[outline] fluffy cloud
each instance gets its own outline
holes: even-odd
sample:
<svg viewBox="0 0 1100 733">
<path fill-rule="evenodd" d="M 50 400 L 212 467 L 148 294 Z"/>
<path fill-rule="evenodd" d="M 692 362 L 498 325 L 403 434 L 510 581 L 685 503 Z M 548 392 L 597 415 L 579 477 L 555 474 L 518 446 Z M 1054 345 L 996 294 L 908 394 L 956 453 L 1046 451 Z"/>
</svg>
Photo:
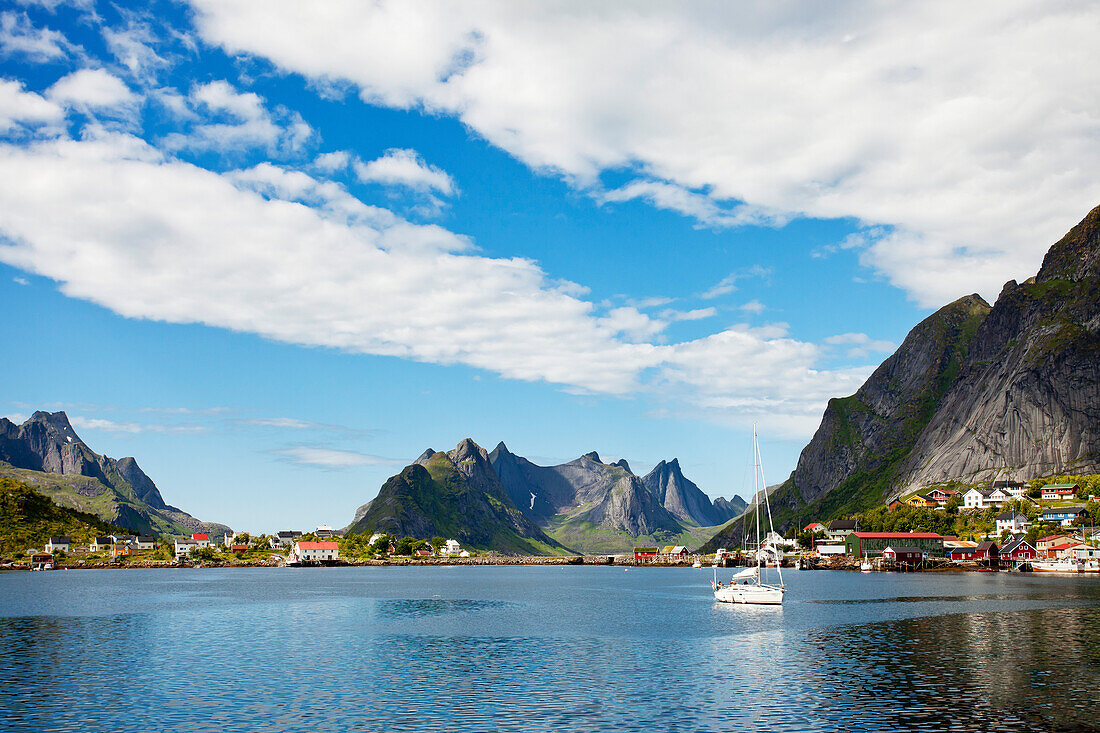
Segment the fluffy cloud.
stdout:
<svg viewBox="0 0 1100 733">
<path fill-rule="evenodd" d="M 81 69 L 66 76 L 59 80 L 47 90 L 46 96 L 56 103 L 79 109 L 105 109 L 130 107 L 140 100 L 122 80 L 103 69 Z"/>
<path fill-rule="evenodd" d="M 715 228 L 727 228 L 753 224 L 780 224 L 783 220 L 782 216 L 762 212 L 743 206 L 724 208 L 720 206 L 710 197 L 667 182 L 653 181 L 634 181 L 626 186 L 596 195 L 597 200 L 606 203 L 620 202 L 642 199 L 659 208 L 674 211 L 697 220 L 702 225 Z"/>
<path fill-rule="evenodd" d="M 82 140 L 49 139 L 22 146 L 0 145 L 1 262 L 56 280 L 64 294 L 94 302 L 127 317 L 207 325 L 256 334 L 287 343 L 477 367 L 513 379 L 550 382 L 572 392 L 619 395 L 649 391 L 684 408 L 727 421 L 766 420 L 784 434 L 811 430 L 828 396 L 853 391 L 867 371 L 818 371 L 821 348 L 789 338 L 784 323 L 755 328 L 740 325 L 699 340 L 673 344 L 659 343 L 669 321 L 712 317 L 714 308 L 667 312 L 654 319 L 631 305 L 600 312 L 574 284 L 553 282 L 531 260 L 479 257 L 467 239 L 438 226 L 412 224 L 387 210 L 364 205 L 337 184 L 268 163 L 221 174 L 169 158 L 132 135 L 102 133 Z M 313 426 L 299 420 L 255 417 L 250 424 L 291 429 Z M 128 425 L 99 423 L 87 427 L 127 431 Z"/>
<path fill-rule="evenodd" d="M 36 93 L 25 91 L 22 83 L 18 81 L 0 80 L 0 133 L 7 133 L 17 126 L 33 127 L 60 123 L 64 118 L 64 111 L 60 106 Z"/>
<path fill-rule="evenodd" d="M 65 57 L 72 47 L 62 33 L 46 28 L 35 28 L 26 15 L 12 12 L 0 13 L 0 53 L 4 56 L 21 56 L 35 62 L 45 62 Z"/>
<path fill-rule="evenodd" d="M 449 197 L 457 191 L 454 182 L 449 174 L 437 167 L 427 164 L 417 151 L 406 149 L 391 149 L 384 156 L 366 163 L 357 162 L 354 167 L 359 181 L 402 186 L 426 193 L 434 191 Z"/>
<path fill-rule="evenodd" d="M 250 149 L 264 149 L 270 152 L 294 153 L 302 149 L 316 134 L 298 113 L 286 112 L 277 120 L 266 107 L 263 98 L 253 92 L 241 92 L 223 79 L 195 86 L 188 95 L 185 108 L 170 93 L 162 100 L 183 119 L 190 118 L 197 121 L 188 133 L 171 133 L 164 138 L 164 145 L 171 150 L 216 150 L 230 153 Z"/>
<path fill-rule="evenodd" d="M 1100 6 L 1080 1 L 1048 5 L 988 0 L 961 5 L 946 0 L 906 5 L 788 3 L 672 4 L 511 3 L 327 3 L 322 7 L 249 0 L 192 0 L 201 35 L 232 53 L 255 53 L 319 83 L 353 83 L 367 102 L 450 114 L 534 168 L 554 170 L 583 187 L 595 187 L 602 171 L 626 168 L 641 174 L 640 182 L 615 195 L 641 198 L 704 220 L 719 211 L 763 211 L 785 216 L 850 217 L 894 232 L 878 240 L 861 259 L 924 305 L 940 304 L 975 289 L 994 296 L 1004 280 L 1033 274 L 1046 248 L 1100 199 L 1098 124 L 1100 69 L 1094 49 Z"/>
</svg>

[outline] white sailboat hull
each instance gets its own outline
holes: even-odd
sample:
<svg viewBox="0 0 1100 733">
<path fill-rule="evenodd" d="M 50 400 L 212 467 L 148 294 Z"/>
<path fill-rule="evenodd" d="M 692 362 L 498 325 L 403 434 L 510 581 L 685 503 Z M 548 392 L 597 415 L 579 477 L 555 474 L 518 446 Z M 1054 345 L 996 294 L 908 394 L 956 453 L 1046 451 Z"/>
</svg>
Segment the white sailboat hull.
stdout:
<svg viewBox="0 0 1100 733">
<path fill-rule="evenodd" d="M 778 587 L 752 584 L 732 585 L 720 587 L 714 590 L 715 599 L 721 602 L 732 603 L 762 605 L 781 605 L 783 601 L 784 590 Z"/>
</svg>

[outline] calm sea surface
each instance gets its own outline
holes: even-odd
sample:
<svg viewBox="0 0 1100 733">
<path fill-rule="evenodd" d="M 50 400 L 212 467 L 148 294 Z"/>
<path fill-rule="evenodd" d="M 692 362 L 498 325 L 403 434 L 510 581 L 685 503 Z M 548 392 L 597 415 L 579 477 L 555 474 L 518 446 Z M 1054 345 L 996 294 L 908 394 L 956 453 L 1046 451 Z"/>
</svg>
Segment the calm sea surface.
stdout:
<svg viewBox="0 0 1100 733">
<path fill-rule="evenodd" d="M 870 574 L 788 571 L 789 594 L 783 608 L 733 607 L 712 602 L 709 570 L 594 567 L 390 568 L 84 571 L 0 574 L 0 729 L 26 731 L 426 731 L 1035 730 L 1100 728 L 1100 578 L 977 574 Z"/>
</svg>

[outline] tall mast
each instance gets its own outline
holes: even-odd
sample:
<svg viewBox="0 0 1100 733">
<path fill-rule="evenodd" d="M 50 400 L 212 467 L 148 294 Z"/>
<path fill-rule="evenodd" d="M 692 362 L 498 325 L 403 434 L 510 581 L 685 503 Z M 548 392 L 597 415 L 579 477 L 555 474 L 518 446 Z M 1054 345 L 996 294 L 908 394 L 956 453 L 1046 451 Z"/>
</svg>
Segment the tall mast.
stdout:
<svg viewBox="0 0 1100 733">
<path fill-rule="evenodd" d="M 768 514 L 768 520 L 769 532 L 774 532 L 774 528 L 772 522 L 772 518 L 770 510 L 770 500 L 768 496 L 763 470 L 762 457 L 759 448 L 755 425 L 754 423 L 754 450 L 756 459 L 756 463 L 759 468 L 759 480 L 763 487 L 765 508 Z M 782 560 L 782 554 L 777 559 L 777 571 L 781 587 L 783 584 L 781 568 Z"/>
<path fill-rule="evenodd" d="M 760 472 L 758 458 L 757 439 L 756 424 L 754 422 L 753 431 L 754 471 L 754 499 L 756 503 L 755 519 L 757 544 L 755 553 L 757 562 L 758 574 L 758 578 L 761 564 L 761 557 L 760 513 L 759 511 L 760 503 L 759 488 L 758 481 Z"/>
</svg>

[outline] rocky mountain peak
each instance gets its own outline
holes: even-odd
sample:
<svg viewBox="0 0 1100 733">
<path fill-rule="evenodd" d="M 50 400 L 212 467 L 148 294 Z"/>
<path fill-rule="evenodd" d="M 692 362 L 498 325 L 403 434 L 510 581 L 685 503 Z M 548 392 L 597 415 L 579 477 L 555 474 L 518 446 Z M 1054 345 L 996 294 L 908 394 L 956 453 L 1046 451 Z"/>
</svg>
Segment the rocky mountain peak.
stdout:
<svg viewBox="0 0 1100 733">
<path fill-rule="evenodd" d="M 613 466 L 619 467 L 632 474 L 630 467 L 626 459 L 623 458 L 616 461 L 611 464 Z"/>
<path fill-rule="evenodd" d="M 1100 206 L 1097 206 L 1078 224 L 1048 250 L 1036 279 L 1040 283 L 1056 279 L 1079 281 L 1085 278 L 1100 275 Z"/>
<path fill-rule="evenodd" d="M 587 459 L 596 463 L 603 463 L 597 451 L 591 451 L 580 457 L 586 459 Z"/>
</svg>

